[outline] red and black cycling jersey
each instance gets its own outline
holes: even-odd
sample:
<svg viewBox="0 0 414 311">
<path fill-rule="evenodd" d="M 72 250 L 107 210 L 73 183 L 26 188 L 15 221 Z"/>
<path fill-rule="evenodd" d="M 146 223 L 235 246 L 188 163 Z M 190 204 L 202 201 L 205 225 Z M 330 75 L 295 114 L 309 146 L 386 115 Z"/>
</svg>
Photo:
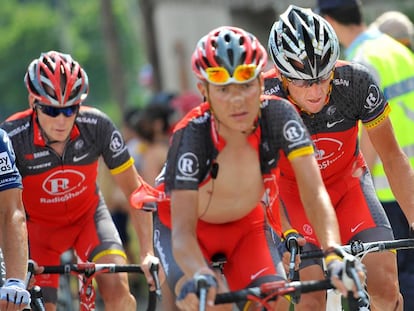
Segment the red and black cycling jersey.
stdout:
<svg viewBox="0 0 414 311">
<path fill-rule="evenodd" d="M 358 64 L 341 61 L 338 61 L 335 68 L 331 94 L 328 102 L 320 112 L 312 114 L 297 109 L 312 137 L 316 150 L 316 156 L 325 183 L 341 178 L 343 172 L 350 170 L 356 159 L 360 165 L 365 165 L 361 155 L 358 144 L 359 120 L 367 127 L 374 127 L 386 118 L 390 110 L 387 102 L 379 88 L 366 68 Z M 275 69 L 265 73 L 265 95 L 276 95 L 284 98 L 288 97 L 283 88 L 281 82 L 276 76 Z M 280 160 L 281 175 L 290 178 L 294 178 L 294 174 L 292 169 L 285 159 Z"/>
<path fill-rule="evenodd" d="M 99 202 L 99 191 L 96 180 L 98 169 L 98 160 L 101 156 L 112 173 L 118 173 L 133 165 L 133 161 L 128 151 L 120 132 L 113 123 L 103 112 L 91 107 L 81 106 L 80 110 L 62 156 L 58 155 L 46 142 L 36 119 L 36 114 L 30 109 L 17 113 L 8 118 L 1 126 L 9 135 L 14 145 L 16 156 L 16 164 L 23 178 L 23 200 L 29 221 L 43 223 L 47 225 L 60 226 L 74 223 L 86 215 L 92 217 Z"/>
<path fill-rule="evenodd" d="M 260 107 L 260 117 L 257 118 L 255 130 L 248 137 L 249 142 L 258 152 L 258 158 L 263 176 L 264 192 L 260 203 L 265 207 L 273 227 L 279 232 L 281 227 L 279 218 L 272 215 L 278 215 L 279 208 L 277 199 L 279 192 L 277 183 L 279 172 L 277 166 L 281 153 L 290 159 L 304 155 L 313 154 L 314 150 L 311 139 L 298 113 L 288 101 L 275 96 L 263 100 Z M 174 190 L 197 190 L 211 178 L 213 165 L 218 154 L 226 145 L 224 138 L 217 134 L 214 116 L 211 112 L 209 103 L 203 103 L 188 113 L 174 128 L 172 139 L 165 166 L 157 181 L 167 194 Z M 158 205 L 158 214 L 161 220 L 165 225 L 170 226 L 170 216 L 169 203 L 161 202 Z"/>
<path fill-rule="evenodd" d="M 177 125 L 174 130 L 164 173 L 166 192 L 177 189 L 197 190 L 202 183 L 210 176 L 211 169 L 217 155 L 224 147 L 226 143 L 223 137 L 219 136 L 213 124 L 215 122 L 208 103 L 203 103 L 188 114 Z M 288 102 L 280 99 L 266 99 L 261 103 L 260 116 L 257 120 L 256 129 L 248 137 L 250 143 L 258 151 L 261 171 L 264 176 L 273 175 L 281 152 L 285 154 L 290 158 L 305 154 L 313 153 L 312 142 L 298 114 Z"/>
</svg>

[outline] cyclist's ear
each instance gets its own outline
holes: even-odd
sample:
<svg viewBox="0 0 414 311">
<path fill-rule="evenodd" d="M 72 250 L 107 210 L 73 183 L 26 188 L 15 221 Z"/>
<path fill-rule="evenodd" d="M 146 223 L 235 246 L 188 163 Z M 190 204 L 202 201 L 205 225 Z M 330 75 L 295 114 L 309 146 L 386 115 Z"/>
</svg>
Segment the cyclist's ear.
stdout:
<svg viewBox="0 0 414 311">
<path fill-rule="evenodd" d="M 35 97 L 33 95 L 29 94 L 28 96 L 28 100 L 29 106 L 32 110 L 33 109 L 35 108 Z"/>
</svg>

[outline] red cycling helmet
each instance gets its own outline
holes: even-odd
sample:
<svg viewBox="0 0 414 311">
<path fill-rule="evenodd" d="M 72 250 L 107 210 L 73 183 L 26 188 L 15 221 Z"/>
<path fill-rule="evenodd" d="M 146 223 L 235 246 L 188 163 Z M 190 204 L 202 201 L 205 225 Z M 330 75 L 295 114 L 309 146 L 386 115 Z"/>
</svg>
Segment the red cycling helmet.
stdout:
<svg viewBox="0 0 414 311">
<path fill-rule="evenodd" d="M 40 58 L 33 60 L 29 66 L 24 79 L 26 86 L 30 94 L 38 101 L 45 105 L 61 107 L 66 107 L 76 105 L 80 105 L 86 98 L 89 90 L 87 74 L 76 61 L 74 61 L 70 55 L 54 51 L 51 51 L 41 54 Z"/>
<path fill-rule="evenodd" d="M 196 76 L 200 79 L 214 84 L 243 83 L 254 79 L 264 68 L 267 62 L 267 52 L 255 36 L 237 27 L 224 26 L 215 29 L 199 40 L 192 57 L 192 68 Z M 256 65 L 255 69 L 250 78 L 242 80 L 233 79 L 223 80 L 223 82 L 217 83 L 212 82 L 207 72 L 207 68 L 221 67 L 226 69 L 230 77 L 234 77 L 236 69 L 241 65 Z"/>
</svg>

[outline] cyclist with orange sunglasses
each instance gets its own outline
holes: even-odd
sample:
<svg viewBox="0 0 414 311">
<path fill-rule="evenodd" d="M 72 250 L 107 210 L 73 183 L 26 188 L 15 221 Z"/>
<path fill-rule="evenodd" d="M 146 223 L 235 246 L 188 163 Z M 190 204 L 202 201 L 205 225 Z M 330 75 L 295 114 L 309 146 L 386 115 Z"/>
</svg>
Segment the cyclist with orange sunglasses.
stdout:
<svg viewBox="0 0 414 311">
<path fill-rule="evenodd" d="M 69 249 L 73 249 L 80 260 L 86 262 L 126 264 L 126 256 L 121 240 L 97 184 L 98 161 L 100 157 L 125 195 L 129 196 L 136 188 L 144 184 L 134 167 L 133 161 L 121 134 L 109 117 L 97 109 L 83 105 L 89 90 L 88 76 L 82 67 L 70 55 L 50 50 L 32 61 L 28 67 L 24 80 L 29 94 L 29 109 L 15 114 L 0 125 L 9 135 L 15 148 L 17 167 L 22 175 L 23 191 L 23 201 L 27 216 L 27 223 L 30 257 L 40 266 L 60 264 L 60 255 Z M 129 290 L 127 274 L 100 275 L 96 277 L 101 296 L 107 310 L 136 310 L 136 301 Z M 155 289 L 154 282 L 149 271 L 149 266 L 154 259 L 152 241 L 152 214 L 134 210 L 130 213 L 139 237 L 141 262 L 146 274 L 148 283 Z M 59 279 L 59 275 L 36 274 L 36 284 L 42 288 L 46 310 L 56 310 L 57 292 Z"/>
<path fill-rule="evenodd" d="M 213 306 L 215 293 L 227 290 L 219 276 L 215 274 L 209 265 L 210 260 L 218 253 L 225 255 L 224 275 L 230 290 L 236 290 L 285 278 L 285 273 L 276 249 L 274 237 L 266 224 L 266 210 L 278 208 L 277 164 L 280 152 L 287 156 L 296 170 L 304 203 L 325 248 L 334 247 L 340 243 L 338 226 L 330 200 L 324 188 L 313 152 L 312 142 L 297 112 L 286 100 L 276 98 L 262 101 L 263 81 L 262 73 L 267 61 L 266 50 L 252 34 L 235 27 L 218 27 L 199 40 L 192 57 L 192 69 L 199 80 L 197 87 L 206 101 L 189 112 L 175 127 L 165 167 L 158 180 L 171 200 L 159 203 L 154 225 L 154 246 L 166 273 L 168 286 L 177 296 L 177 306 L 182 310 L 198 310 L 199 302 L 196 295 L 198 281 L 203 280 L 208 287 L 207 304 Z M 337 273 L 343 264 L 339 257 L 331 254 L 331 271 L 338 288 L 347 293 Z M 273 222 L 280 227 L 279 220 L 276 214 Z"/>
</svg>

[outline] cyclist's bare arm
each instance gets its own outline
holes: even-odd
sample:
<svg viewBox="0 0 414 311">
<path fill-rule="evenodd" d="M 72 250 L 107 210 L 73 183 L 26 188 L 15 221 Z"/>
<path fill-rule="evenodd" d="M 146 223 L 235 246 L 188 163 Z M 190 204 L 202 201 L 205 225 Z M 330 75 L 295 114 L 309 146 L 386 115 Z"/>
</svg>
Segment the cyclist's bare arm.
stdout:
<svg viewBox="0 0 414 311">
<path fill-rule="evenodd" d="M 138 237 L 140 249 L 141 264 L 148 282 L 154 285 L 152 277 L 149 268 L 151 264 L 151 259 L 154 258 L 153 242 L 152 237 L 153 226 L 152 219 L 152 214 L 148 212 L 131 208 L 130 213 L 132 223 Z M 138 188 L 141 184 L 138 174 L 134 166 L 132 165 L 124 171 L 118 174 L 113 175 L 115 181 L 127 198 Z M 155 286 L 153 286 L 152 290 L 155 290 Z"/>
<path fill-rule="evenodd" d="M 184 273 L 188 278 L 192 278 L 195 273 L 203 269 L 207 269 L 207 265 L 198 243 L 196 232 L 196 227 L 199 215 L 198 214 L 198 191 L 190 190 L 174 190 L 171 194 L 171 203 L 172 235 L 173 252 L 177 262 Z"/>
<path fill-rule="evenodd" d="M 337 223 L 336 215 L 328 194 L 325 188 L 315 157 L 311 155 L 297 157 L 291 160 L 291 163 L 296 175 L 297 183 L 303 205 L 306 211 L 307 216 L 314 228 L 321 245 L 324 249 L 341 244 L 338 222 Z"/>
<path fill-rule="evenodd" d="M 172 230 L 172 242 L 173 254 L 178 264 L 184 273 L 186 279 L 181 279 L 176 286 L 178 298 L 177 306 L 185 311 L 184 306 L 190 310 L 190 305 L 193 307 L 198 304 L 195 294 L 191 293 L 183 297 L 185 299 L 179 298 L 187 282 L 198 275 L 205 277 L 206 275 L 215 280 L 215 273 L 208 267 L 201 250 L 197 238 L 197 233 L 196 229 L 199 216 L 198 203 L 199 192 L 194 190 L 175 190 L 171 192 L 171 208 Z M 211 286 L 208 291 L 206 302 L 209 305 L 214 305 L 214 298 L 216 294 L 216 286 Z"/>
<path fill-rule="evenodd" d="M 391 122 L 389 118 L 387 118 L 380 124 L 372 129 L 368 129 L 368 135 L 381 160 L 391 188 L 395 197 L 405 214 L 411 226 L 414 224 L 414 172 L 410 165 L 409 160 L 400 147 L 394 135 Z"/>
<path fill-rule="evenodd" d="M 368 130 L 364 127 L 361 127 L 360 144 L 360 149 L 363 155 L 369 169 L 370 169 L 371 171 L 378 159 L 378 155 L 373 146 L 368 134 Z"/>
<path fill-rule="evenodd" d="M 0 220 L 1 236 L 2 242 L 1 247 L 3 251 L 4 259 L 6 266 L 6 278 L 17 278 L 21 280 L 25 280 L 26 276 L 28 257 L 27 233 L 25 215 L 21 197 L 22 193 L 21 189 L 14 188 L 2 191 L 0 191 L 0 202 L 2 202 L 0 212 Z"/>
<path fill-rule="evenodd" d="M 23 310 L 30 302 L 30 294 L 26 289 L 27 285 L 26 280 L 28 256 L 28 249 L 27 234 L 25 214 L 22 201 L 22 190 L 17 188 L 6 189 L 0 192 L 0 199 L 2 203 L 0 211 L 0 232 L 1 248 L 3 253 L 6 272 L 6 280 L 0 289 L 0 310 Z"/>
</svg>

